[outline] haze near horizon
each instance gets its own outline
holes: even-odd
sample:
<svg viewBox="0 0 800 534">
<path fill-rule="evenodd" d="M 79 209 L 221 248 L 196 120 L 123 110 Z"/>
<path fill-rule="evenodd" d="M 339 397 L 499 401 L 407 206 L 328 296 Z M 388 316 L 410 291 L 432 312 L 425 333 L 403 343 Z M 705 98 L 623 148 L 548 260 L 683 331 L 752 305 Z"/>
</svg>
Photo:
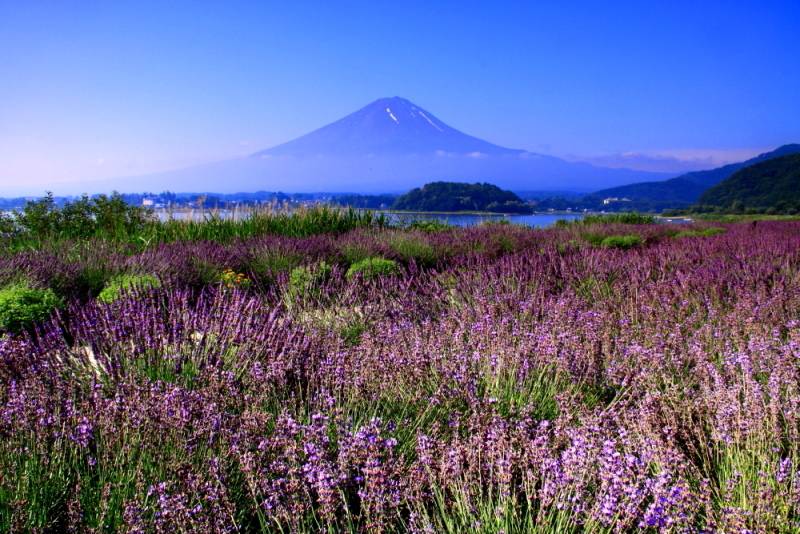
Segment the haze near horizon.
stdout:
<svg viewBox="0 0 800 534">
<path fill-rule="evenodd" d="M 674 2 L 666 6 L 579 1 L 567 7 L 517 2 L 496 5 L 485 2 L 410 2 L 394 11 L 366 2 L 267 4 L 258 3 L 40 2 L 0 2 L 0 68 L 9 75 L 0 78 L 0 187 L 38 194 L 44 184 L 80 182 L 152 173 L 238 157 L 274 147 L 329 124 L 381 97 L 400 95 L 432 111 L 449 126 L 499 146 L 607 166 L 668 173 L 706 169 L 746 159 L 800 139 L 800 108 L 795 103 L 800 86 L 800 5 L 794 2 Z"/>
</svg>

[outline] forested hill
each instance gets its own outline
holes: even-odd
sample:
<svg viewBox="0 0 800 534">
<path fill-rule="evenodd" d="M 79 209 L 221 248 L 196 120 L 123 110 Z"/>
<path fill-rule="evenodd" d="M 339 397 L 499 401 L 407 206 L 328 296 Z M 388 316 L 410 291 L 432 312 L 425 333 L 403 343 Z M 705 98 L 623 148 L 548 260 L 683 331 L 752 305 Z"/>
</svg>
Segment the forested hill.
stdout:
<svg viewBox="0 0 800 534">
<path fill-rule="evenodd" d="M 714 169 L 702 171 L 691 172 L 680 176 L 674 179 L 685 179 L 707 187 L 718 184 L 736 172 L 741 169 L 767 160 L 786 155 L 800 152 L 800 144 L 788 144 L 780 147 L 773 151 L 764 153 L 743 162 L 735 163 L 727 165 Z"/>
<path fill-rule="evenodd" d="M 525 204 L 520 197 L 509 191 L 505 191 L 494 185 L 486 183 L 482 184 L 478 183 L 474 184 L 443 182 L 434 182 L 412 190 L 396 199 L 391 208 L 396 210 L 456 212 L 461 211 L 482 211 L 502 213 L 531 213 L 532 209 L 529 205 Z"/>
<path fill-rule="evenodd" d="M 800 203 L 800 154 L 790 154 L 761 162 L 741 169 L 722 182 L 706 190 L 701 196 L 698 203 L 702 204 L 729 208 L 734 207 L 750 208 L 765 207 L 781 207 L 787 204 L 795 205 Z"/>
<path fill-rule="evenodd" d="M 601 190 L 591 194 L 606 198 L 616 197 L 620 198 L 625 197 L 633 200 L 648 199 L 690 204 L 696 202 L 707 188 L 721 182 L 743 168 L 777 157 L 800 152 L 800 144 L 786 144 L 771 152 L 763 153 L 756 157 L 742 162 L 730 164 L 714 169 L 687 173 L 675 178 L 658 182 L 643 182 Z"/>
<path fill-rule="evenodd" d="M 684 178 L 676 178 L 659 182 L 645 182 L 610 188 L 595 192 L 591 195 L 603 198 L 610 198 L 649 199 L 664 201 L 672 201 L 685 202 L 690 204 L 697 200 L 702 193 L 708 187 Z"/>
</svg>

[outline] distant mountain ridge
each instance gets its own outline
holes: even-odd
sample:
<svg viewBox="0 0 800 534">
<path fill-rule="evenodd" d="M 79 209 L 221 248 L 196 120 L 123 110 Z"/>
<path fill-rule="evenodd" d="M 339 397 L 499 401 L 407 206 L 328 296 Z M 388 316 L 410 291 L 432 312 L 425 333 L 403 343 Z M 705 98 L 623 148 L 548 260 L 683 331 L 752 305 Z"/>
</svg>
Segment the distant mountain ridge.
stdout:
<svg viewBox="0 0 800 534">
<path fill-rule="evenodd" d="M 643 182 L 599 190 L 591 194 L 605 198 L 628 198 L 632 200 L 651 200 L 681 202 L 687 205 L 697 202 L 701 196 L 708 188 L 721 182 L 743 168 L 777 157 L 800 152 L 800 144 L 786 144 L 773 151 L 764 153 L 743 162 L 730 164 L 714 169 L 687 173 L 668 180 L 656 182 Z"/>
<path fill-rule="evenodd" d="M 674 177 L 677 173 L 660 173 L 599 167 L 583 162 L 568 162 L 559 158 L 518 149 L 505 148 L 461 132 L 447 125 L 432 113 L 402 97 L 379 99 L 341 119 L 288 142 L 239 158 L 153 174 L 82 183 L 79 187 L 89 192 L 126 191 L 214 191 L 221 193 L 264 190 L 303 193 L 319 192 L 380 193 L 403 193 L 430 182 L 490 182 L 506 190 L 523 191 L 566 189 L 585 192 L 637 182 L 661 180 Z"/>
</svg>

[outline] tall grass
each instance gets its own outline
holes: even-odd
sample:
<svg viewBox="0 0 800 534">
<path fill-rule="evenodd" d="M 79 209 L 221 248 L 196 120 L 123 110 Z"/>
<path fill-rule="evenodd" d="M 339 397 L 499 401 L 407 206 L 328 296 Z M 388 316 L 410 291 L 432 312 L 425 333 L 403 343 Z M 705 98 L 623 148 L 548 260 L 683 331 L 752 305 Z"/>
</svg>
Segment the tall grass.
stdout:
<svg viewBox="0 0 800 534">
<path fill-rule="evenodd" d="M 391 220 L 386 214 L 365 210 L 344 209 L 326 206 L 320 206 L 308 209 L 302 208 L 290 213 L 260 210 L 255 210 L 238 217 L 223 217 L 212 212 L 205 215 L 199 220 L 192 217 L 178 218 L 171 218 L 161 223 L 155 223 L 147 227 L 138 238 L 150 243 L 181 241 L 200 241 L 204 240 L 225 242 L 264 235 L 277 235 L 291 237 L 304 237 L 326 234 L 341 234 L 358 228 L 387 228 Z"/>
<path fill-rule="evenodd" d="M 632 212 L 630 213 L 590 214 L 585 215 L 582 217 L 571 219 L 560 219 L 556 221 L 556 225 L 560 227 L 579 226 L 585 226 L 601 224 L 628 224 L 632 225 L 653 224 L 657 221 L 653 216 L 640 213 Z"/>
<path fill-rule="evenodd" d="M 29 202 L 21 213 L 0 216 L 0 232 L 3 236 L 2 243 L 6 248 L 14 250 L 43 248 L 54 243 L 73 240 L 102 239 L 125 244 L 132 244 L 139 248 L 178 241 L 210 241 L 227 242 L 264 235 L 276 235 L 292 237 L 303 237 L 326 234 L 339 234 L 360 228 L 387 228 L 391 222 L 388 215 L 367 210 L 363 211 L 322 206 L 309 209 L 301 208 L 291 212 L 275 210 L 270 207 L 238 210 L 226 216 L 215 210 L 203 212 L 186 211 L 175 214 L 164 221 L 159 220 L 153 212 L 140 207 L 126 205 L 119 195 L 115 194 L 109 198 L 102 196 L 96 199 L 83 198 L 58 209 L 51 195 L 35 202 Z"/>
</svg>

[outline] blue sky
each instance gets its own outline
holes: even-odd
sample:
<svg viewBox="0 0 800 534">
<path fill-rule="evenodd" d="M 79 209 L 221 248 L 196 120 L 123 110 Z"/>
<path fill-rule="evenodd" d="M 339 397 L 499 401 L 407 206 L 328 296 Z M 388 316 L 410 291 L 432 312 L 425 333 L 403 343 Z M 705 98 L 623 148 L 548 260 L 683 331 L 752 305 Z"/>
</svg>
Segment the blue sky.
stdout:
<svg viewBox="0 0 800 534">
<path fill-rule="evenodd" d="M 31 186 L 52 182 L 96 179 L 153 172 L 239 156 L 287 141 L 338 119 L 381 97 L 404 96 L 459 130 L 500 145 L 607 165 L 666 171 L 691 170 L 737 161 L 800 139 L 800 1 L 617 1 L 529 2 L 439 1 L 390 3 L 359 1 L 160 1 L 0 0 L 0 186 Z"/>
</svg>

